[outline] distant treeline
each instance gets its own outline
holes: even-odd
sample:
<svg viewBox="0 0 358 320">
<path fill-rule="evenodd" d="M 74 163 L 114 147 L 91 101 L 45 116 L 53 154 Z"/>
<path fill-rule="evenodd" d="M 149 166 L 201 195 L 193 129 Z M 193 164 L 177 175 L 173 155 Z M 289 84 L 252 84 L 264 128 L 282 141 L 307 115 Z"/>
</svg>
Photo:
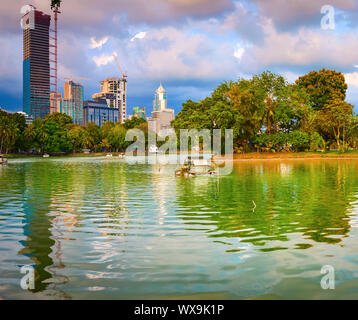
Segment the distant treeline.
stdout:
<svg viewBox="0 0 358 320">
<path fill-rule="evenodd" d="M 0 153 L 16 153 L 20 152 L 35 153 L 64 154 L 81 152 L 85 149 L 89 149 L 94 152 L 107 151 L 124 151 L 131 142 L 125 141 L 126 130 L 133 128 L 137 128 L 147 132 L 147 123 L 145 119 L 138 118 L 134 118 L 127 120 L 122 124 L 109 121 L 105 123 L 101 127 L 92 122 L 84 126 L 74 125 L 71 117 L 62 113 L 54 113 L 50 114 L 44 119 L 35 119 L 32 124 L 26 125 L 25 118 L 22 114 L 16 113 L 12 114 L 0 110 Z"/>
<path fill-rule="evenodd" d="M 236 82 L 231 81 L 220 84 L 210 96 L 198 102 L 189 100 L 184 103 L 182 109 L 172 122 L 178 137 L 180 129 L 210 129 L 233 129 L 235 150 L 239 152 L 256 151 L 323 151 L 329 148 L 338 149 L 343 152 L 348 149 L 358 149 L 358 118 L 354 113 L 352 105 L 345 101 L 346 97 L 347 85 L 343 74 L 332 70 L 321 69 L 298 78 L 295 83 L 288 83 L 285 78 L 267 71 L 250 79 L 240 79 Z M 19 152 L 52 153 L 74 153 L 89 149 L 94 152 L 109 151 L 123 151 L 132 143 L 125 140 L 127 129 L 140 128 L 146 135 L 148 140 L 148 125 L 145 119 L 133 118 L 122 123 L 105 122 L 101 128 L 93 122 L 84 126 L 74 125 L 71 117 L 61 113 L 51 113 L 43 120 L 37 119 L 30 125 L 26 125 L 24 116 L 20 114 L 10 114 L 0 110 L 0 153 Z M 157 146 L 163 145 L 164 141 L 160 141 Z"/>
<path fill-rule="evenodd" d="M 267 71 L 248 80 L 240 79 L 236 82 L 225 82 L 221 84 L 213 91 L 212 95 L 198 102 L 189 100 L 183 103 L 183 108 L 171 123 L 177 132 L 181 129 L 233 129 L 236 151 L 314 151 L 332 148 L 343 151 L 349 148 L 357 149 L 358 143 L 358 119 L 353 110 L 354 106 L 345 101 L 347 85 L 343 74 L 332 70 L 323 69 L 319 71 L 314 71 L 297 79 L 293 84 L 287 82 L 284 77 Z"/>
</svg>

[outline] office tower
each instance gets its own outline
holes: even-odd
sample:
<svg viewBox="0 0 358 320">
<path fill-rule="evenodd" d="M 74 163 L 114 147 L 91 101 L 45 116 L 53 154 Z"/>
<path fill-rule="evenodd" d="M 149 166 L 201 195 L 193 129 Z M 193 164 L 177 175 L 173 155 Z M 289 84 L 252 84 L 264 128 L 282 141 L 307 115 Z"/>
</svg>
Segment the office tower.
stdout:
<svg viewBox="0 0 358 320">
<path fill-rule="evenodd" d="M 83 109 L 84 121 L 84 125 L 88 124 L 89 122 L 93 122 L 100 126 L 102 126 L 104 122 L 111 121 L 115 123 L 120 121 L 119 113 L 119 109 L 115 108 L 108 107 L 107 102 L 104 100 L 97 99 L 96 101 L 85 101 Z"/>
<path fill-rule="evenodd" d="M 68 115 L 73 119 L 73 123 L 79 125 L 83 125 L 83 116 L 84 90 L 82 85 L 73 81 L 69 81 L 64 83 L 64 97 L 63 99 L 61 93 L 51 93 L 50 98 L 51 96 L 51 112 L 59 112 L 64 113 Z"/>
<path fill-rule="evenodd" d="M 140 108 L 139 106 L 133 108 L 133 117 L 141 118 L 145 119 L 145 107 Z"/>
<path fill-rule="evenodd" d="M 167 95 L 161 83 L 159 87 L 155 93 L 155 98 L 153 102 L 153 111 L 151 114 L 151 118 L 148 119 L 148 126 L 149 130 L 156 132 L 160 136 L 167 136 L 173 134 L 175 130 L 171 126 L 171 121 L 174 120 L 174 109 L 167 109 Z"/>
<path fill-rule="evenodd" d="M 153 111 L 160 111 L 166 109 L 167 109 L 167 96 L 166 92 L 163 87 L 161 83 L 160 85 L 156 91 L 155 96 L 155 98 L 153 102 Z"/>
<path fill-rule="evenodd" d="M 106 100 L 108 107 L 115 108 L 119 110 L 120 122 L 124 122 L 126 119 L 126 113 L 127 81 L 122 78 L 108 78 L 101 81 L 101 92 L 97 93 L 92 96 L 93 100 Z"/>
<path fill-rule="evenodd" d="M 39 118 L 43 118 L 50 113 L 50 71 L 49 48 L 49 32 L 51 16 L 44 13 L 33 8 L 22 17 L 23 37 L 23 111 L 35 119 Z"/>
<path fill-rule="evenodd" d="M 64 83 L 64 95 L 63 104 L 62 109 L 63 107 L 63 112 L 67 114 L 72 117 L 74 124 L 83 125 L 83 110 L 84 90 L 82 85 L 73 81 L 69 81 Z"/>
</svg>

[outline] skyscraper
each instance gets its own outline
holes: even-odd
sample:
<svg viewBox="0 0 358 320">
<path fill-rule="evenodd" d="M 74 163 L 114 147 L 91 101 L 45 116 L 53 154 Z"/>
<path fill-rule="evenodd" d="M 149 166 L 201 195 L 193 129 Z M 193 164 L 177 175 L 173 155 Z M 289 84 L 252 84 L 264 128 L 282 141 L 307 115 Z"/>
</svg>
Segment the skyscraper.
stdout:
<svg viewBox="0 0 358 320">
<path fill-rule="evenodd" d="M 122 78 L 108 78 L 101 81 L 101 92 L 91 96 L 95 100 L 101 100 L 103 99 L 107 101 L 107 105 L 110 107 L 119 109 L 120 121 L 123 123 L 126 119 L 126 108 L 127 86 L 127 81 Z"/>
<path fill-rule="evenodd" d="M 23 111 L 34 118 L 43 118 L 50 113 L 50 71 L 49 48 L 49 32 L 51 16 L 44 13 L 33 8 L 22 17 L 23 37 Z"/>
<path fill-rule="evenodd" d="M 141 118 L 145 119 L 145 107 L 140 107 L 138 106 L 133 108 L 133 116 L 139 118 Z"/>
<path fill-rule="evenodd" d="M 64 113 L 68 115 L 73 119 L 73 123 L 78 125 L 82 125 L 84 123 L 83 119 L 84 91 L 83 87 L 81 84 L 70 81 L 64 83 L 64 97 L 63 99 L 60 93 L 51 93 L 51 110 L 58 112 Z"/>
<path fill-rule="evenodd" d="M 174 120 L 174 109 L 167 109 L 167 95 L 161 83 L 155 93 L 155 97 L 153 103 L 153 111 L 151 114 L 151 118 L 148 119 L 148 128 L 152 131 L 156 132 L 160 136 L 167 136 L 175 132 L 171 126 L 171 121 Z"/>
<path fill-rule="evenodd" d="M 163 87 L 161 83 L 160 85 L 156 91 L 155 96 L 155 98 L 153 102 L 153 111 L 159 111 L 167 109 L 167 96 L 166 92 Z"/>
<path fill-rule="evenodd" d="M 83 108 L 84 90 L 82 85 L 73 81 L 69 81 L 64 84 L 64 91 L 63 108 L 63 112 L 71 116 L 74 123 L 79 125 L 83 124 Z"/>
</svg>

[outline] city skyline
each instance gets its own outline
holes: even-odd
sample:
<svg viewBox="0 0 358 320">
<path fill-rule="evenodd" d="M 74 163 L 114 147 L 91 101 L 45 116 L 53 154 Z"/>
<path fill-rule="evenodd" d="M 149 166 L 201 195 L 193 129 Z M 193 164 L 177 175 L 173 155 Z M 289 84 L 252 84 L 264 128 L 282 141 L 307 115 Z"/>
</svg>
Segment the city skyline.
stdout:
<svg viewBox="0 0 358 320">
<path fill-rule="evenodd" d="M 220 82 L 234 80 L 240 77 L 248 78 L 267 69 L 284 75 L 290 82 L 312 70 L 318 70 L 324 67 L 343 72 L 349 85 L 347 100 L 357 106 L 358 100 L 358 35 L 356 19 L 357 5 L 353 0 L 336 0 L 329 2 L 335 9 L 335 30 L 323 30 L 321 26 L 323 1 L 301 1 L 301 5 L 288 5 L 283 1 L 276 0 L 269 3 L 261 0 L 243 1 L 220 0 L 214 3 L 204 0 L 191 2 L 176 0 L 169 3 L 158 0 L 152 1 L 151 6 L 139 0 L 131 2 L 106 0 L 100 5 L 93 2 L 80 0 L 73 4 L 63 1 L 59 18 L 59 78 L 73 76 L 93 79 L 84 84 L 85 101 L 98 91 L 98 83 L 105 78 L 120 76 L 113 57 L 115 53 L 123 69 L 128 72 L 128 115 L 138 105 L 151 109 L 153 92 L 161 81 L 171 97 L 169 105 L 177 114 L 186 99 L 199 100 L 208 95 Z M 2 67 L 0 73 L 0 106 L 11 111 L 22 111 L 22 67 L 21 63 L 22 31 L 19 24 L 21 7 L 29 3 L 48 14 L 50 13 L 49 2 L 44 0 L 28 1 L 15 1 L 1 9 L 0 29 L 2 33 L 0 41 L 5 49 L 0 54 Z M 278 5 L 282 8 L 279 12 L 273 9 Z M 80 17 L 84 10 L 88 19 Z M 59 81 L 59 88 L 63 88 L 63 81 Z M 144 10 L 135 10 L 140 5 Z"/>
</svg>

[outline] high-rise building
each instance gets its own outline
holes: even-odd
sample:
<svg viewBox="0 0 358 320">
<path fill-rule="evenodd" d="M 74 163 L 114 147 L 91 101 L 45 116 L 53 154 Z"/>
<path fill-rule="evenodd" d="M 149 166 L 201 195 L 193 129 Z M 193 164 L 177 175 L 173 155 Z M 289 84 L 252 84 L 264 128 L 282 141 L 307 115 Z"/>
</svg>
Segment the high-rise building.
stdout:
<svg viewBox="0 0 358 320">
<path fill-rule="evenodd" d="M 89 122 L 93 122 L 100 126 L 107 121 L 111 121 L 115 123 L 119 122 L 120 118 L 119 117 L 119 110 L 116 108 L 112 108 L 108 107 L 107 102 L 99 99 L 95 101 L 85 101 L 84 104 L 84 125 L 88 124 Z"/>
<path fill-rule="evenodd" d="M 83 125 L 83 112 L 84 94 L 84 90 L 82 85 L 73 81 L 69 81 L 64 83 L 64 97 L 63 99 L 61 93 L 51 93 L 51 110 L 54 111 L 64 113 L 68 115 L 73 119 L 73 123 L 79 125 Z"/>
<path fill-rule="evenodd" d="M 115 108 L 119 110 L 120 122 L 124 122 L 126 119 L 126 112 L 127 82 L 124 78 L 108 78 L 101 81 L 101 92 L 97 93 L 92 96 L 93 100 L 106 100 L 108 107 Z"/>
<path fill-rule="evenodd" d="M 174 109 L 167 109 L 167 95 L 161 83 L 158 89 L 157 89 L 155 94 L 155 98 L 153 102 L 153 111 L 151 114 L 151 118 L 148 118 L 148 128 L 152 131 L 156 132 L 160 136 L 167 136 L 173 134 L 175 130 L 171 126 L 171 121 L 174 120 Z"/>
<path fill-rule="evenodd" d="M 49 35 L 51 16 L 44 13 L 33 8 L 22 17 L 23 37 L 23 111 L 34 118 L 43 118 L 50 113 L 50 70 L 49 47 L 50 40 Z"/>
<path fill-rule="evenodd" d="M 141 118 L 145 119 L 145 107 L 140 107 L 138 106 L 133 108 L 133 117 Z"/>
<path fill-rule="evenodd" d="M 71 116 L 74 123 L 79 125 L 83 124 L 83 112 L 84 90 L 82 85 L 73 81 L 69 81 L 64 84 L 64 87 L 63 112 Z"/>
<path fill-rule="evenodd" d="M 167 109 L 167 96 L 166 92 L 163 87 L 161 83 L 160 85 L 156 91 L 155 96 L 155 98 L 153 102 L 153 111 L 160 111 L 166 109 Z"/>
</svg>

